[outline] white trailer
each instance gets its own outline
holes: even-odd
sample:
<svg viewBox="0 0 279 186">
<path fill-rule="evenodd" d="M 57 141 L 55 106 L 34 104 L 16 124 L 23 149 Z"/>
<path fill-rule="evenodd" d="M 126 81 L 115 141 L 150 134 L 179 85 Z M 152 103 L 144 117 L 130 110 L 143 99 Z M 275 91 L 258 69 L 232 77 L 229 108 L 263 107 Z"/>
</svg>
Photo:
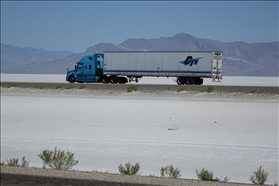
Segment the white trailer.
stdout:
<svg viewBox="0 0 279 186">
<path fill-rule="evenodd" d="M 199 85 L 203 83 L 203 78 L 210 78 L 214 81 L 222 81 L 222 52 L 214 51 L 128 51 L 108 51 L 104 53 L 104 57 L 103 82 L 120 83 L 126 79 L 127 77 L 129 81 L 137 81 L 144 76 L 169 77 L 175 77 L 177 82 L 179 85 L 186 84 L 194 84 Z"/>
</svg>

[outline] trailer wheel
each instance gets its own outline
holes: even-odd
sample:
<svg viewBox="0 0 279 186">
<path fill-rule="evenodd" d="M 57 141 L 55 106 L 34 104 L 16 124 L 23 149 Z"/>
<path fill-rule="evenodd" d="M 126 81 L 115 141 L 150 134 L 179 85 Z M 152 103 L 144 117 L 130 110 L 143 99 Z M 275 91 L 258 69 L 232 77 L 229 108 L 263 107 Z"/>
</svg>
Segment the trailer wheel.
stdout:
<svg viewBox="0 0 279 186">
<path fill-rule="evenodd" d="M 179 85 L 183 85 L 185 83 L 185 79 L 182 77 L 178 77 L 177 80 L 177 84 Z"/>
<path fill-rule="evenodd" d="M 199 78 L 198 78 L 194 80 L 194 84 L 196 85 L 200 85 L 203 84 L 203 79 Z"/>
<path fill-rule="evenodd" d="M 118 82 L 118 78 L 115 76 L 111 76 L 110 78 L 110 82 L 114 84 L 117 84 Z"/>
<path fill-rule="evenodd" d="M 187 78 L 186 79 L 186 84 L 189 85 L 193 85 L 194 83 L 194 82 L 193 78 L 189 77 Z"/>
<path fill-rule="evenodd" d="M 119 84 L 125 84 L 127 82 L 127 78 L 123 77 L 118 77 L 118 80 Z"/>
<path fill-rule="evenodd" d="M 74 76 L 70 76 L 68 80 L 70 83 L 75 83 L 75 77 Z"/>
</svg>

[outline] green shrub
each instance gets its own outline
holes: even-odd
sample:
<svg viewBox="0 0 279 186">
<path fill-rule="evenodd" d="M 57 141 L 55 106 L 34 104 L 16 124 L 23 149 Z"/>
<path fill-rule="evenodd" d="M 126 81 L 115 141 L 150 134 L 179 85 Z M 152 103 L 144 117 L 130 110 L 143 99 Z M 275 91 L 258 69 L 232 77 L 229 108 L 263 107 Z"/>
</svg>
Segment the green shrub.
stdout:
<svg viewBox="0 0 279 186">
<path fill-rule="evenodd" d="M 256 93 L 258 91 L 254 90 L 251 90 L 250 93 Z"/>
<path fill-rule="evenodd" d="M 85 85 L 81 85 L 79 89 L 85 89 Z"/>
<path fill-rule="evenodd" d="M 8 88 L 13 87 L 18 87 L 18 84 L 10 84 L 9 83 Z"/>
<path fill-rule="evenodd" d="M 56 88 L 57 89 L 61 89 L 63 87 L 61 85 L 57 85 Z"/>
<path fill-rule="evenodd" d="M 46 87 L 43 86 L 39 87 L 39 89 L 46 89 L 44 88 Z"/>
<path fill-rule="evenodd" d="M 65 152 L 64 150 L 57 150 L 57 147 L 55 147 L 54 151 L 50 150 L 43 150 L 41 154 L 38 154 L 38 156 L 42 159 L 43 163 L 43 168 L 47 168 L 45 167 L 46 165 L 48 166 L 52 169 L 63 170 L 68 170 L 72 168 L 74 166 L 78 164 L 78 161 L 74 159 L 74 153 L 68 152 L 70 151 Z"/>
<path fill-rule="evenodd" d="M 216 177 L 217 178 L 213 178 L 214 173 L 209 171 L 208 170 L 203 168 L 199 173 L 197 169 L 196 172 L 197 176 L 200 180 L 213 181 L 219 181 L 220 179 Z M 229 178 L 226 176 L 222 181 L 224 182 L 228 182 Z"/>
<path fill-rule="evenodd" d="M 138 90 L 136 86 L 132 85 L 130 85 L 129 87 L 128 85 L 127 91 L 129 92 L 133 92 Z"/>
<path fill-rule="evenodd" d="M 226 176 L 223 180 L 223 182 L 228 182 L 229 180 L 230 179 Z"/>
<path fill-rule="evenodd" d="M 210 86 L 205 90 L 208 94 L 209 93 L 214 91 L 214 88 L 211 86 Z"/>
<path fill-rule="evenodd" d="M 29 166 L 29 162 L 27 162 L 27 159 L 26 161 L 25 156 L 23 156 L 21 160 L 21 165 L 19 162 L 18 158 L 14 158 L 12 159 L 6 160 L 7 164 L 6 165 L 3 161 L 1 164 L 2 165 L 12 166 L 21 167 L 27 167 Z"/>
<path fill-rule="evenodd" d="M 197 177 L 201 180 L 205 180 L 212 181 L 213 179 L 213 177 L 214 173 L 209 171 L 208 170 L 203 168 L 199 173 L 197 169 L 196 171 Z"/>
<path fill-rule="evenodd" d="M 76 87 L 73 85 L 68 85 L 70 86 L 66 87 L 66 89 L 72 89 Z"/>
<path fill-rule="evenodd" d="M 238 90 L 236 91 L 240 93 L 244 91 L 242 89 L 238 89 Z"/>
<path fill-rule="evenodd" d="M 177 92 L 186 91 L 188 89 L 184 88 L 180 88 L 180 90 L 179 88 Z"/>
<path fill-rule="evenodd" d="M 121 174 L 132 175 L 133 175 L 137 174 L 140 169 L 140 164 L 138 163 L 134 164 L 136 165 L 131 165 L 129 162 L 124 164 L 126 165 L 124 167 L 121 163 L 118 167 L 118 169 Z"/>
<path fill-rule="evenodd" d="M 262 185 L 267 181 L 268 173 L 269 172 L 266 172 L 261 166 L 257 169 L 258 170 L 253 172 L 254 174 L 254 175 L 250 177 L 250 181 L 254 184 L 258 184 Z"/>
<path fill-rule="evenodd" d="M 161 176 L 170 178 L 175 179 L 181 177 L 180 170 L 177 168 L 175 168 L 171 165 L 165 167 L 161 167 L 160 172 L 161 170 Z"/>
<path fill-rule="evenodd" d="M 203 90 L 201 90 L 201 92 L 205 92 L 209 93 L 214 92 L 214 88 L 211 86 L 210 85 L 207 89 Z"/>
</svg>

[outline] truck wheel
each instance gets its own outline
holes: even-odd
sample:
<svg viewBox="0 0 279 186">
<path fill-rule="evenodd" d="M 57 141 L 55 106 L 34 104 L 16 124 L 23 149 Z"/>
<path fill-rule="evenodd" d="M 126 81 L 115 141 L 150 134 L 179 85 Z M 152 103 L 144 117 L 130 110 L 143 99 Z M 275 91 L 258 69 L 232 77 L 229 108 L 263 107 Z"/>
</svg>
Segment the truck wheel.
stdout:
<svg viewBox="0 0 279 186">
<path fill-rule="evenodd" d="M 74 76 L 70 76 L 68 80 L 70 83 L 74 83 L 75 81 L 75 80 Z"/>
<path fill-rule="evenodd" d="M 109 77 L 105 76 L 103 78 L 103 83 L 109 83 L 110 79 L 109 81 Z"/>
<path fill-rule="evenodd" d="M 179 77 L 178 79 L 177 77 L 177 84 L 179 85 L 183 85 L 185 83 L 185 79 L 183 77 Z"/>
<path fill-rule="evenodd" d="M 118 83 L 118 78 L 115 76 L 111 76 L 110 79 L 111 83 L 116 84 Z"/>
</svg>

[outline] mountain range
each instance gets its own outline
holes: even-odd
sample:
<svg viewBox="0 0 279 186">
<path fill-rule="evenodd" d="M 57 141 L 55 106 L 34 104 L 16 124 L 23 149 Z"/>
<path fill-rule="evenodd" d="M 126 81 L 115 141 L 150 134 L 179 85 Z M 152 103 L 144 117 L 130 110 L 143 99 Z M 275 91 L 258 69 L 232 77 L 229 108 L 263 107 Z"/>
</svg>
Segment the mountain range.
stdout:
<svg viewBox="0 0 279 186">
<path fill-rule="evenodd" d="M 136 39 L 130 38 L 117 45 L 110 43 L 101 43 L 88 47 L 87 50 L 82 53 L 75 53 L 67 51 L 47 51 L 43 49 L 35 49 L 30 47 L 24 48 L 15 47 L 10 45 L 1 44 L 1 73 L 15 73 L 38 74 L 66 74 L 67 68 L 72 69 L 78 60 L 84 55 L 92 53 L 102 53 L 105 51 L 223 51 L 223 76 L 278 76 L 278 41 L 262 43 L 253 43 L 251 44 L 243 42 L 224 42 L 196 37 L 185 33 L 180 33 L 170 37 L 162 37 L 155 39 Z"/>
</svg>

